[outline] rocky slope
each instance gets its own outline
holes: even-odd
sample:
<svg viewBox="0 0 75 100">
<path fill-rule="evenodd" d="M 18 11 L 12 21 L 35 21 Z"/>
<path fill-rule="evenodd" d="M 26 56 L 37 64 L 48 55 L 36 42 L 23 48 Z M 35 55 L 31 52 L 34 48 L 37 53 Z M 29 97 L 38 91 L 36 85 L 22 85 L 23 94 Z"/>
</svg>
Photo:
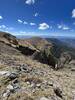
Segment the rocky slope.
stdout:
<svg viewBox="0 0 75 100">
<path fill-rule="evenodd" d="M 8 33 L 2 32 L 0 32 L 0 41 L 12 46 L 17 46 L 18 45 L 18 41 L 17 41 L 16 37 Z"/>
<path fill-rule="evenodd" d="M 33 50 L 31 47 L 29 48 L 30 45 L 35 48 L 35 52 L 31 54 L 33 55 L 36 52 L 44 52 L 38 47 L 39 50 L 30 43 L 29 42 L 24 43 L 24 42 L 20 44 L 18 39 L 18 44 L 15 45 L 17 46 L 11 46 L 13 45 L 13 41 L 12 44 L 5 36 L 5 38 L 11 45 L 7 45 L 9 44 L 4 41 L 4 43 L 1 39 L 0 44 L 0 100 L 74 100 L 75 98 L 75 75 L 74 64 L 74 60 L 71 61 L 69 65 L 68 62 L 63 68 L 62 70 L 60 67 L 60 69 L 56 71 L 57 70 L 52 69 L 52 66 L 47 64 L 41 63 L 36 60 L 33 60 L 30 53 L 30 55 L 27 55 L 23 52 L 22 51 L 22 49 L 19 49 L 19 46 L 25 49 L 23 49 L 23 50 L 27 50 L 27 46 L 30 51 Z M 51 43 L 46 42 L 45 43 L 47 43 L 50 48 L 51 48 Z M 63 59 L 68 56 L 65 56 L 61 55 Z M 41 45 L 39 45 L 35 45 L 38 46 L 43 47 L 47 45 L 39 46 Z M 39 41 L 38 40 L 39 44 L 40 44 L 40 40 Z M 24 41 L 28 41 L 30 40 L 26 40 Z M 41 44 L 43 44 L 43 42 L 41 42 Z M 4 38 L 3 35 L 2 38 Z"/>
</svg>

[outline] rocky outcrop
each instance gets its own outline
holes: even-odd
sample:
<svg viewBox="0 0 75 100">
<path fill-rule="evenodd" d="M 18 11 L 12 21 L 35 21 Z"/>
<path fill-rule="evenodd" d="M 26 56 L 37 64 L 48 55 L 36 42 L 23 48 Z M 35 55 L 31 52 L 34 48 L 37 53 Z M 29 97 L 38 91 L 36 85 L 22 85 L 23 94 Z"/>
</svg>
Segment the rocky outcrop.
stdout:
<svg viewBox="0 0 75 100">
<path fill-rule="evenodd" d="M 67 52 L 63 52 L 58 60 L 58 62 L 56 68 L 57 69 L 63 68 L 66 64 L 70 64 L 69 63 L 72 59 L 71 55 Z"/>
<path fill-rule="evenodd" d="M 11 44 L 18 45 L 18 41 L 17 41 L 16 37 L 10 34 L 7 34 L 7 33 L 3 35 L 5 39 L 6 38 Z"/>
<path fill-rule="evenodd" d="M 27 55 L 29 56 L 33 54 L 36 50 L 26 46 L 19 45 L 17 48 L 22 54 Z"/>
<path fill-rule="evenodd" d="M 8 33 L 4 32 L 0 32 L 0 41 L 1 41 L 13 47 L 17 47 L 18 45 L 18 41 L 16 37 Z"/>
</svg>

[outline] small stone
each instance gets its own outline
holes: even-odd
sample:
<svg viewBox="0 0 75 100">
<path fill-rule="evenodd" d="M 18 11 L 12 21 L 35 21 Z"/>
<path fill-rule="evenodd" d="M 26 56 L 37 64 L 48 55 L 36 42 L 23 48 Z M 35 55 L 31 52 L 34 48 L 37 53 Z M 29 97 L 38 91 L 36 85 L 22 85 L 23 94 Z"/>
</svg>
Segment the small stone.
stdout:
<svg viewBox="0 0 75 100">
<path fill-rule="evenodd" d="M 41 84 L 36 84 L 36 87 L 40 88 L 41 86 Z"/>
<path fill-rule="evenodd" d="M 75 71 L 75 68 L 71 68 L 71 71 Z"/>
<path fill-rule="evenodd" d="M 6 98 L 10 95 L 10 91 L 8 89 L 4 94 L 3 92 L 3 97 Z"/>
<path fill-rule="evenodd" d="M 13 72 L 7 77 L 10 77 L 8 78 L 12 80 L 18 77 L 17 73 Z"/>
<path fill-rule="evenodd" d="M 5 75 L 6 76 L 10 75 L 10 72 L 8 71 L 0 71 L 0 75 Z"/>
<path fill-rule="evenodd" d="M 13 86 L 9 84 L 7 87 L 8 90 L 13 91 L 14 90 Z"/>
<path fill-rule="evenodd" d="M 62 98 L 62 93 L 61 89 L 57 87 L 57 88 L 54 89 L 55 94 L 59 97 Z"/>
<path fill-rule="evenodd" d="M 49 81 L 47 84 L 50 86 L 53 86 L 53 83 Z"/>
<path fill-rule="evenodd" d="M 36 85 L 33 83 L 29 86 L 34 87 Z"/>
<path fill-rule="evenodd" d="M 20 66 L 20 71 L 22 71 L 26 73 L 28 73 L 33 69 L 31 67 L 26 64 L 24 64 Z"/>
<path fill-rule="evenodd" d="M 18 79 L 15 79 L 15 81 L 14 79 L 12 83 L 15 84 L 19 82 Z"/>
<path fill-rule="evenodd" d="M 27 81 L 27 83 L 26 81 L 27 85 L 30 85 L 30 82 Z"/>
<path fill-rule="evenodd" d="M 16 91 L 20 89 L 20 85 L 18 84 L 14 84 L 13 87 L 14 87 L 14 91 Z"/>
</svg>

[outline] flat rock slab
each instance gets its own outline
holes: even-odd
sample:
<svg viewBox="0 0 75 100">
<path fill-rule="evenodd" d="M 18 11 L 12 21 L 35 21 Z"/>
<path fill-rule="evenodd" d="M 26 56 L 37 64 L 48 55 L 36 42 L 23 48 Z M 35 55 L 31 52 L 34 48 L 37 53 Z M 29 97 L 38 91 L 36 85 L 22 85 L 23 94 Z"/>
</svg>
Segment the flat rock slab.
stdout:
<svg viewBox="0 0 75 100">
<path fill-rule="evenodd" d="M 8 71 L 0 71 L 0 75 L 7 75 L 5 76 L 10 75 L 10 72 Z"/>
</svg>

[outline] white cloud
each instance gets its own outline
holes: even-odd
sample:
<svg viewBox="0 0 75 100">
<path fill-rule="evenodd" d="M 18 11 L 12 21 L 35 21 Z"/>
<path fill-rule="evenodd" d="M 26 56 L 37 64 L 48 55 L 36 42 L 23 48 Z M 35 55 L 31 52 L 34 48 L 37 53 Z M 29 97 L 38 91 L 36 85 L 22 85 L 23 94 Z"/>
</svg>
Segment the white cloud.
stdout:
<svg viewBox="0 0 75 100">
<path fill-rule="evenodd" d="M 64 30 L 68 30 L 71 29 L 67 26 L 63 26 L 62 30 L 63 29 Z"/>
<path fill-rule="evenodd" d="M 3 19 L 2 15 L 1 17 L 0 15 L 0 20 Z"/>
<path fill-rule="evenodd" d="M 19 19 L 18 20 L 19 23 L 23 23 L 23 21 Z"/>
<path fill-rule="evenodd" d="M 36 17 L 40 14 L 37 13 L 35 13 L 34 16 Z"/>
<path fill-rule="evenodd" d="M 75 18 L 75 9 L 73 9 L 72 12 L 72 18 Z"/>
<path fill-rule="evenodd" d="M 1 29 L 5 29 L 7 27 L 5 25 L 1 25 L 0 28 Z"/>
<path fill-rule="evenodd" d="M 0 30 L 5 31 L 10 31 L 14 29 L 13 27 L 9 27 L 5 25 L 0 25 Z"/>
<path fill-rule="evenodd" d="M 6 27 L 6 30 L 13 30 L 15 28 L 11 27 Z"/>
<path fill-rule="evenodd" d="M 62 27 L 62 25 L 58 25 L 58 29 L 61 29 Z"/>
<path fill-rule="evenodd" d="M 28 22 L 24 21 L 23 24 L 28 24 Z"/>
<path fill-rule="evenodd" d="M 29 23 L 20 19 L 16 20 L 18 21 L 18 23 L 26 25 L 27 24 Z"/>
<path fill-rule="evenodd" d="M 25 3 L 29 5 L 31 5 L 35 3 L 35 0 L 26 0 L 26 2 Z"/>
<path fill-rule="evenodd" d="M 45 30 L 49 28 L 50 26 L 46 23 L 41 23 L 40 25 L 39 23 L 39 28 L 37 29 L 41 30 Z"/>
<path fill-rule="evenodd" d="M 36 23 L 30 23 L 31 27 L 32 26 L 36 25 Z"/>
<path fill-rule="evenodd" d="M 71 29 L 67 26 L 62 24 L 59 25 L 58 23 L 58 29 L 67 30 Z"/>
</svg>

